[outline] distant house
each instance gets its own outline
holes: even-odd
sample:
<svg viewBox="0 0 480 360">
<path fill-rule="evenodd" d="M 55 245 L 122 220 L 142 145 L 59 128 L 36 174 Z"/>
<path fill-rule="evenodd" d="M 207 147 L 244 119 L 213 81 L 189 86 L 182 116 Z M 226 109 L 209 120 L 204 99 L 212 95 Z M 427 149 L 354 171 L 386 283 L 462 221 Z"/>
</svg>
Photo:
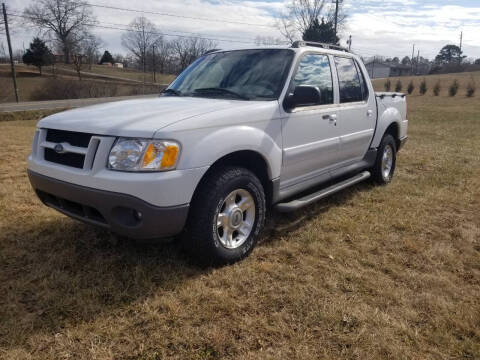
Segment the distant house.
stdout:
<svg viewBox="0 0 480 360">
<path fill-rule="evenodd" d="M 124 67 L 123 63 L 122 63 L 116 62 L 118 63 L 115 63 L 112 65 L 116 68 L 122 68 Z"/>
<path fill-rule="evenodd" d="M 112 63 L 108 62 L 104 62 L 100 64 L 103 66 L 107 66 L 111 67 L 112 65 Z"/>
<path fill-rule="evenodd" d="M 411 66 L 393 63 L 389 63 L 376 60 L 372 60 L 364 64 L 366 67 L 369 74 L 370 78 L 384 78 L 393 77 L 406 76 L 411 75 Z"/>
</svg>

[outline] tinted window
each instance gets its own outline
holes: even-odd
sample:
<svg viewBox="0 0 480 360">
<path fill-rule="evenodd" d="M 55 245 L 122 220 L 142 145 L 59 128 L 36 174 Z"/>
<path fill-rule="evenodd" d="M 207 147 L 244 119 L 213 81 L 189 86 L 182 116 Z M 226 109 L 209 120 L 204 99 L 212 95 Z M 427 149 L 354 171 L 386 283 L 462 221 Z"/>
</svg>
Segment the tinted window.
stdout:
<svg viewBox="0 0 480 360">
<path fill-rule="evenodd" d="M 291 89 L 292 93 L 296 85 L 309 85 L 318 87 L 321 93 L 321 100 L 320 104 L 333 104 L 333 84 L 330 65 L 328 56 L 319 54 L 307 54 L 302 58 L 292 82 Z"/>
<path fill-rule="evenodd" d="M 358 73 L 353 59 L 337 57 L 336 56 L 335 61 L 338 75 L 340 96 L 340 102 L 343 103 L 356 102 L 363 101 L 362 91 L 359 74 Z"/>
<path fill-rule="evenodd" d="M 367 84 L 363 73 L 358 63 L 356 61 L 357 72 L 358 70 L 361 86 L 362 94 L 362 98 L 364 101 L 368 100 L 369 94 L 369 92 Z"/>
<path fill-rule="evenodd" d="M 243 50 L 214 53 L 201 57 L 181 73 L 168 88 L 174 90 L 185 96 L 203 96 L 207 97 L 218 96 L 224 97 L 236 93 L 249 99 L 262 100 L 268 100 L 277 99 L 281 92 L 294 55 L 293 51 L 285 49 L 266 49 L 262 50 Z M 224 91 L 214 91 L 219 89 Z"/>
</svg>

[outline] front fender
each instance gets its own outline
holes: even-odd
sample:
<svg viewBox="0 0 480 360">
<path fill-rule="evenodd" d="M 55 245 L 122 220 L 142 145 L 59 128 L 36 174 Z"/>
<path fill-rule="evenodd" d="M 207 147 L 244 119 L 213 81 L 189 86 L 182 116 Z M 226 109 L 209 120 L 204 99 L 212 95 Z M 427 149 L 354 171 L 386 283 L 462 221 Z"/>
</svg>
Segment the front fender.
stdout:
<svg viewBox="0 0 480 360">
<path fill-rule="evenodd" d="M 223 157 L 234 152 L 247 150 L 256 152 L 262 156 L 268 165 L 268 173 L 271 180 L 280 176 L 282 160 L 282 152 L 281 121 L 269 121 L 263 124 L 259 123 L 248 125 L 229 126 L 221 128 L 210 128 L 200 129 L 182 134 L 176 134 L 178 139 L 182 145 L 182 151 L 178 168 L 181 169 L 188 169 L 207 166 L 211 166 L 214 162 Z"/>
</svg>

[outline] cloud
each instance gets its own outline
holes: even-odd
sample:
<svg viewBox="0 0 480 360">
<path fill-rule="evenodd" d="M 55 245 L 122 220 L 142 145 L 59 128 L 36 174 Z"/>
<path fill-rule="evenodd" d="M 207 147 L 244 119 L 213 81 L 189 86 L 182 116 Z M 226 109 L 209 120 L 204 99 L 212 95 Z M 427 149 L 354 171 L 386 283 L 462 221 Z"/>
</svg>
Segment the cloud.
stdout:
<svg viewBox="0 0 480 360">
<path fill-rule="evenodd" d="M 348 23 L 342 34 L 343 44 L 350 33 L 353 37 L 353 49 L 363 55 L 405 56 L 411 54 L 411 47 L 414 42 L 424 56 L 432 58 L 436 55 L 442 46 L 448 43 L 459 43 L 460 30 L 464 30 L 464 39 L 465 51 L 468 56 L 480 58 L 480 5 L 478 1 L 466 0 L 455 1 L 443 0 L 391 0 L 387 1 L 369 0 L 344 0 L 348 16 Z M 247 47 L 258 35 L 277 38 L 281 36 L 278 30 L 271 26 L 276 23 L 276 17 L 284 9 L 285 3 L 281 0 L 244 1 L 238 0 L 183 0 L 169 1 L 145 0 L 134 2 L 130 0 L 91 0 L 91 3 L 192 17 L 186 18 L 149 14 L 144 15 L 155 23 L 160 31 L 170 35 L 195 33 L 207 37 L 224 39 L 218 42 L 220 48 Z M 95 7 L 93 11 L 101 24 L 114 24 L 108 26 L 120 27 L 116 24 L 127 25 L 133 18 L 143 14 Z M 125 52 L 121 45 L 121 30 L 95 28 L 94 32 L 103 38 L 106 48 L 113 52 Z M 15 48 L 21 48 L 23 42 L 27 44 L 36 33 L 32 28 L 24 31 L 19 28 L 15 34 L 13 41 Z M 30 0 L 16 0 L 12 7 L 21 12 Z M 260 24 L 266 26 L 243 25 L 238 23 Z M 190 18 L 210 19 L 209 21 Z M 225 19 L 232 22 L 220 22 Z"/>
</svg>

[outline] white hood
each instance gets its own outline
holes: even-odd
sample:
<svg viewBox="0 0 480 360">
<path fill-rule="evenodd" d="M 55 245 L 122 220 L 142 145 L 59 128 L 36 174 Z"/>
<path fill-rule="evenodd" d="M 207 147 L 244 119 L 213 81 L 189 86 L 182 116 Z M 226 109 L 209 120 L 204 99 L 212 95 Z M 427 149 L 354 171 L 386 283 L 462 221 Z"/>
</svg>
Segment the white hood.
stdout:
<svg viewBox="0 0 480 360">
<path fill-rule="evenodd" d="M 138 99 L 106 103 L 72 110 L 52 115 L 43 119 L 38 123 L 38 127 L 89 133 L 93 134 L 104 135 L 136 137 L 152 137 L 155 132 L 176 122 L 225 109 L 232 109 L 249 105 L 249 101 L 242 101 L 193 97 L 182 97 L 167 96 L 158 98 Z"/>
</svg>

